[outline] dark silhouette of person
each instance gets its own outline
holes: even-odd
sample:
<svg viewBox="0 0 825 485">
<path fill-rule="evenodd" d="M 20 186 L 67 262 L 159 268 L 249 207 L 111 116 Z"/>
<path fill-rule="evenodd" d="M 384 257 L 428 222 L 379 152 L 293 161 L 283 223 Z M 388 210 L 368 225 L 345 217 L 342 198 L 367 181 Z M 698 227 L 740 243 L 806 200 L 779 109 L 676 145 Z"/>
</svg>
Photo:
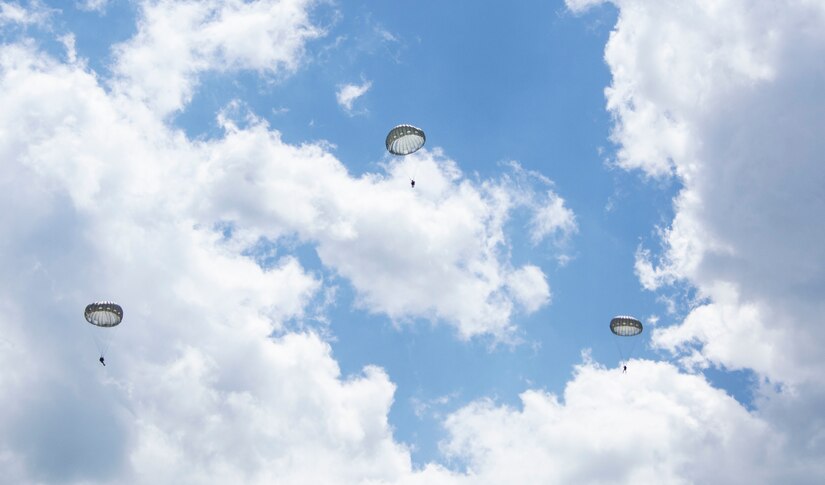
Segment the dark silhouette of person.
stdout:
<svg viewBox="0 0 825 485">
<path fill-rule="evenodd" d="M 414 188 L 415 186 L 415 180 L 411 179 L 411 187 Z"/>
<path fill-rule="evenodd" d="M 106 366 L 105 361 L 104 363 L 104 358 L 102 355 L 99 359 L 100 363 L 104 366 Z"/>
<path fill-rule="evenodd" d="M 623 373 L 626 373 L 627 369 L 627 367 L 625 364 L 623 367 Z"/>
</svg>

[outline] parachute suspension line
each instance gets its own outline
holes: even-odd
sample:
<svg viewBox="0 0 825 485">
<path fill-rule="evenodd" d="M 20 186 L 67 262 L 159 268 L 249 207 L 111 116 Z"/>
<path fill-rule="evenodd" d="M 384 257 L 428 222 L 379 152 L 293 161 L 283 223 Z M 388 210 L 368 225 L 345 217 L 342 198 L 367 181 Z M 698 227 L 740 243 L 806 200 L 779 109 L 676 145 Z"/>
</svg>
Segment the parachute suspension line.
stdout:
<svg viewBox="0 0 825 485">
<path fill-rule="evenodd" d="M 107 351 L 109 338 L 107 334 L 102 334 L 103 329 L 93 327 L 89 326 L 88 329 L 94 342 L 100 357 L 104 357 Z"/>
<path fill-rule="evenodd" d="M 638 342 L 638 339 L 633 338 L 630 347 L 628 351 L 627 356 L 625 356 L 621 346 L 617 340 L 623 337 L 615 337 L 613 339 L 620 356 L 620 366 L 627 364 L 630 358 L 632 358 L 635 348 Z"/>
<path fill-rule="evenodd" d="M 94 344 L 98 352 L 99 356 L 104 357 L 105 350 L 103 343 L 97 333 L 98 329 L 92 327 L 87 325 L 83 325 L 87 329 L 86 331 L 89 337 Z"/>
<path fill-rule="evenodd" d="M 103 337 L 101 336 L 95 335 L 96 347 L 97 345 L 98 352 L 100 357 L 105 357 L 106 348 L 106 344 Z"/>
<path fill-rule="evenodd" d="M 106 331 L 110 329 L 96 327 L 91 325 L 86 325 L 87 330 L 96 347 L 99 357 L 105 357 L 111 340 L 111 333 Z"/>
<path fill-rule="evenodd" d="M 112 339 L 110 333 L 108 329 L 104 329 L 103 331 L 106 332 L 106 337 L 102 339 L 102 346 L 101 357 L 105 357 L 111 344 Z"/>
<path fill-rule="evenodd" d="M 618 352 L 619 352 L 620 358 L 620 366 L 625 364 L 625 361 L 623 353 L 621 348 L 616 337 L 614 337 L 613 340 Z"/>
</svg>

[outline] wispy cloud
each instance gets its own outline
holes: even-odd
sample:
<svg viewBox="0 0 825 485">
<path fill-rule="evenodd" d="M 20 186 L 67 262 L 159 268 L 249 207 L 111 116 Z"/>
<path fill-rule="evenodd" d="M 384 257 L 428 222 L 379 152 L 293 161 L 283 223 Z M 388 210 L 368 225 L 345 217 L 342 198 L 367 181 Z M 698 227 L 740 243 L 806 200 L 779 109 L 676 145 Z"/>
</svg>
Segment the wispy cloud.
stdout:
<svg viewBox="0 0 825 485">
<path fill-rule="evenodd" d="M 108 6 L 109 0 L 85 0 L 76 2 L 76 7 L 82 10 L 91 11 L 104 12 L 107 6 Z"/>
<path fill-rule="evenodd" d="M 8 24 L 30 25 L 47 23 L 51 15 L 55 10 L 51 9 L 44 5 L 39 1 L 36 0 L 31 2 L 28 8 L 22 6 L 18 3 L 14 2 L 0 2 L 0 26 Z"/>
<path fill-rule="evenodd" d="M 336 95 L 337 102 L 348 114 L 353 115 L 358 113 L 353 111 L 353 105 L 356 100 L 368 92 L 372 85 L 371 81 L 365 80 L 360 85 L 354 84 L 348 84 L 340 85 Z"/>
</svg>

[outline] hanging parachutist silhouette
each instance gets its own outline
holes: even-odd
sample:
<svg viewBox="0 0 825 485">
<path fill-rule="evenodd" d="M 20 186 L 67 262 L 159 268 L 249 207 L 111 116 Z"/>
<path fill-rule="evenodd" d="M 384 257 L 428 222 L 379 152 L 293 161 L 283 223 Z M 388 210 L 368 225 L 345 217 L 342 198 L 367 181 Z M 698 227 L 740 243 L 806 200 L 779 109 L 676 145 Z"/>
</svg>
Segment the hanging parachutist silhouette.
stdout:
<svg viewBox="0 0 825 485">
<path fill-rule="evenodd" d="M 415 187 L 415 183 L 416 183 L 414 179 L 411 179 L 411 187 L 413 188 Z"/>
<path fill-rule="evenodd" d="M 626 373 L 627 369 L 627 367 L 625 364 L 623 367 L 623 373 Z"/>
<path fill-rule="evenodd" d="M 104 363 L 104 358 L 102 355 L 99 359 L 100 363 L 104 366 L 106 366 L 105 361 Z"/>
</svg>

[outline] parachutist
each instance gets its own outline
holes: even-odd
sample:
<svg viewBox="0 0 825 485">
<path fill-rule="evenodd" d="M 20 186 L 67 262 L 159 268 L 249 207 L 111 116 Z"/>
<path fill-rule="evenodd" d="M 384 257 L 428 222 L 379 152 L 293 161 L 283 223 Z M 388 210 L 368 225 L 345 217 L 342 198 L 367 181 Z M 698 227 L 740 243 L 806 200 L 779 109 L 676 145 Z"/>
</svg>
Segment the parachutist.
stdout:
<svg viewBox="0 0 825 485">
<path fill-rule="evenodd" d="M 123 310 L 121 306 L 111 301 L 99 301 L 87 305 L 84 311 L 84 316 L 87 322 L 92 325 L 101 329 L 107 329 L 118 326 L 122 322 L 123 316 Z M 109 339 L 104 339 L 102 335 L 95 334 L 94 338 L 100 355 L 99 362 L 105 367 L 104 355 L 108 347 L 107 340 Z M 105 330 L 104 333 L 110 331 Z"/>
<path fill-rule="evenodd" d="M 414 126 L 406 124 L 402 124 L 393 128 L 388 134 L 385 141 L 385 145 L 388 152 L 393 155 L 400 156 L 406 156 L 416 152 L 425 145 L 426 136 L 423 130 Z M 405 165 L 410 171 L 407 176 L 410 178 L 411 188 L 415 189 L 415 182 L 414 178 L 416 175 L 418 162 L 413 161 Z"/>
<path fill-rule="evenodd" d="M 626 373 L 627 369 L 626 363 L 631 359 L 633 349 L 638 341 L 639 336 L 643 331 L 643 326 L 641 322 L 634 317 L 623 315 L 613 317 L 610 322 L 610 331 L 620 340 L 631 339 L 628 347 L 624 347 L 618 340 L 616 342 L 620 357 L 619 361 L 623 367 L 622 374 Z"/>
</svg>

